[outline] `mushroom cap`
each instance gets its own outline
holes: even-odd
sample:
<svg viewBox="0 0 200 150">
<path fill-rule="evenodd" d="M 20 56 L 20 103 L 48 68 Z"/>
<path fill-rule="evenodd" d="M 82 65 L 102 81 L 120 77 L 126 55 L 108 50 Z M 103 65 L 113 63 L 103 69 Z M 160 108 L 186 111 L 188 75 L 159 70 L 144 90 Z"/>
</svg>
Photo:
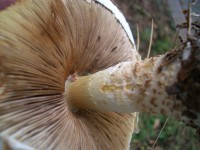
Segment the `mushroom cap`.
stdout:
<svg viewBox="0 0 200 150">
<path fill-rule="evenodd" d="M 132 134 L 137 126 L 137 113 L 126 114 L 111 112 L 100 112 L 93 110 L 82 110 L 72 111 L 68 108 L 66 95 L 64 95 L 65 89 L 65 82 L 70 75 L 76 72 L 80 76 L 86 75 L 92 73 L 102 70 L 123 61 L 137 61 L 139 56 L 135 49 L 134 43 L 128 30 L 130 30 L 122 20 L 116 17 L 118 10 L 114 10 L 110 1 L 106 0 L 89 1 L 85 0 L 24 0 L 18 2 L 5 10 L 0 12 L 0 134 L 3 139 L 14 139 L 14 143 L 18 142 L 36 149 L 43 149 L 76 150 L 81 149 L 85 150 L 96 149 L 128 149 Z M 11 144 L 11 147 L 15 146 Z"/>
</svg>

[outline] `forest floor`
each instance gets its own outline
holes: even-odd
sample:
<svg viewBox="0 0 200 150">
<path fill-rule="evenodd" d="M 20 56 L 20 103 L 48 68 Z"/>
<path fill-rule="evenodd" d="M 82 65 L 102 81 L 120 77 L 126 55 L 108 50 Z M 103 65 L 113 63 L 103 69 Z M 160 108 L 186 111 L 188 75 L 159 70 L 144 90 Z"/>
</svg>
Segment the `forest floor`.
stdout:
<svg viewBox="0 0 200 150">
<path fill-rule="evenodd" d="M 167 1 L 161 0 L 147 0 L 149 1 L 143 0 L 113 0 L 114 2 L 117 6 L 122 12 L 125 16 L 133 32 L 133 34 L 136 41 L 137 37 L 137 33 L 136 28 L 138 26 L 139 30 L 140 44 L 140 52 L 142 55 L 144 59 L 146 55 L 148 50 L 150 38 L 152 19 L 154 23 L 153 41 L 151 55 L 161 54 L 173 47 L 173 42 L 171 42 L 175 40 L 175 33 L 176 29 L 172 18 L 168 7 Z"/>
<path fill-rule="evenodd" d="M 152 18 L 154 23 L 153 41 L 152 45 L 151 56 L 161 54 L 169 50 L 174 46 L 176 39 L 176 28 L 170 11 L 168 5 L 167 1 L 161 0 L 113 0 L 117 7 L 122 11 L 130 25 L 136 42 L 137 37 L 137 33 L 136 29 L 137 25 L 139 28 L 140 46 L 139 51 L 143 58 L 147 57 L 147 53 L 149 45 L 151 30 Z M 181 122 L 176 121 L 169 117 L 169 118 L 162 116 L 154 116 L 144 113 L 140 115 L 140 132 L 137 134 L 133 134 L 131 145 L 131 150 L 186 150 L 200 150 L 200 136 L 195 133 L 194 130 L 184 126 Z M 165 128 L 164 125 L 168 118 Z M 159 135 L 160 131 L 162 133 Z M 163 131 L 161 131 L 163 127 Z M 156 143 L 157 137 L 158 139 Z"/>
</svg>

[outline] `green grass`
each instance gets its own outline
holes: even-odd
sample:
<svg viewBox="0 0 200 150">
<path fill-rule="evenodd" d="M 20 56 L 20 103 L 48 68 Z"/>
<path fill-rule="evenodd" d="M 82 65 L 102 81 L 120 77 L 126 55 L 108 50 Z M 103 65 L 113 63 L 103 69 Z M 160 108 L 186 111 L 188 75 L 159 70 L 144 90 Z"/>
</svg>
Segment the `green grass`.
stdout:
<svg viewBox="0 0 200 150">
<path fill-rule="evenodd" d="M 152 43 L 151 52 L 151 56 L 153 56 L 163 54 L 167 51 L 171 49 L 173 47 L 175 39 L 175 30 L 173 27 L 170 32 L 168 34 L 164 33 L 162 33 L 161 29 L 157 29 L 154 33 L 156 37 L 157 38 L 153 38 Z M 143 56 L 143 58 L 145 58 L 149 45 L 151 30 L 151 28 L 149 27 L 147 27 L 143 29 L 141 33 L 140 31 L 140 42 L 142 42 L 140 46 L 140 51 Z"/>
<path fill-rule="evenodd" d="M 200 136 L 196 134 L 194 130 L 177 121 L 170 118 L 167 123 L 160 135 L 156 144 L 155 149 L 160 150 L 199 150 L 200 148 Z M 131 150 L 144 150 L 151 149 L 162 128 L 164 124 L 167 119 L 167 117 L 161 116 L 154 116 L 147 114 L 142 114 L 141 112 L 140 116 L 140 120 L 139 124 L 140 128 L 140 132 L 137 134 L 133 134 L 133 136 L 131 146 Z M 160 123 L 160 124 L 155 130 L 154 125 L 157 119 L 157 122 L 159 119 Z"/>
<path fill-rule="evenodd" d="M 152 46 L 152 51 L 153 49 L 152 54 L 153 55 L 159 55 L 164 53 L 170 49 L 171 49 L 173 45 L 172 44 L 171 40 L 169 38 L 165 37 L 163 38 L 161 38 L 156 41 Z"/>
</svg>

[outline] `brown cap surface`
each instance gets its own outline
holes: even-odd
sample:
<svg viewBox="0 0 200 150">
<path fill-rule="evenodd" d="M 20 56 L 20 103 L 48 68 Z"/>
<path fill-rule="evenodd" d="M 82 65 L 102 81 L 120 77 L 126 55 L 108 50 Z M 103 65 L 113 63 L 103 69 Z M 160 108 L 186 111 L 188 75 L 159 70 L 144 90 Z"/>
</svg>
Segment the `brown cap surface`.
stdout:
<svg viewBox="0 0 200 150">
<path fill-rule="evenodd" d="M 0 132 L 1 136 L 8 136 L 13 138 L 20 142 L 30 146 L 36 149 L 43 149 L 76 150 L 81 149 L 90 150 L 99 149 L 103 150 L 107 149 L 116 150 L 128 149 L 137 118 L 137 114 L 106 113 L 87 110 L 79 110 L 72 112 L 68 109 L 66 96 L 63 96 L 66 78 L 75 72 L 80 76 L 89 74 L 109 67 L 122 61 L 133 60 L 137 60 L 137 54 L 134 50 L 134 46 L 130 41 L 122 26 L 111 12 L 100 4 L 94 1 L 89 3 L 84 0 L 55 0 L 26 0 L 17 3 L 5 10 L 0 12 Z"/>
</svg>

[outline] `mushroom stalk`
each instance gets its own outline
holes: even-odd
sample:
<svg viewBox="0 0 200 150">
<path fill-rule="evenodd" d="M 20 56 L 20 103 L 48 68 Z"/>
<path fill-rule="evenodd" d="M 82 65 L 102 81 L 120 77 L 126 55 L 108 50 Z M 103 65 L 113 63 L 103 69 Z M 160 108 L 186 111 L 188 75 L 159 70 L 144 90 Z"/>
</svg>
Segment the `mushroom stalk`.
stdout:
<svg viewBox="0 0 200 150">
<path fill-rule="evenodd" d="M 181 60 L 177 59 L 170 63 L 164 67 L 161 67 L 168 62 L 167 57 L 172 54 L 162 55 L 158 57 L 142 60 L 136 63 L 134 62 L 124 62 L 119 64 L 115 66 L 88 76 L 78 77 L 76 81 L 71 83 L 67 82 L 66 85 L 66 94 L 69 99 L 69 103 L 72 109 L 77 108 L 89 109 L 93 109 L 103 111 L 126 112 L 150 112 L 156 114 L 162 114 L 169 115 L 174 110 L 173 114 L 177 117 L 175 118 L 180 117 L 180 113 L 186 108 L 179 103 L 175 103 L 172 96 L 167 93 L 166 89 L 177 81 L 177 76 L 179 71 L 181 67 Z"/>
</svg>

